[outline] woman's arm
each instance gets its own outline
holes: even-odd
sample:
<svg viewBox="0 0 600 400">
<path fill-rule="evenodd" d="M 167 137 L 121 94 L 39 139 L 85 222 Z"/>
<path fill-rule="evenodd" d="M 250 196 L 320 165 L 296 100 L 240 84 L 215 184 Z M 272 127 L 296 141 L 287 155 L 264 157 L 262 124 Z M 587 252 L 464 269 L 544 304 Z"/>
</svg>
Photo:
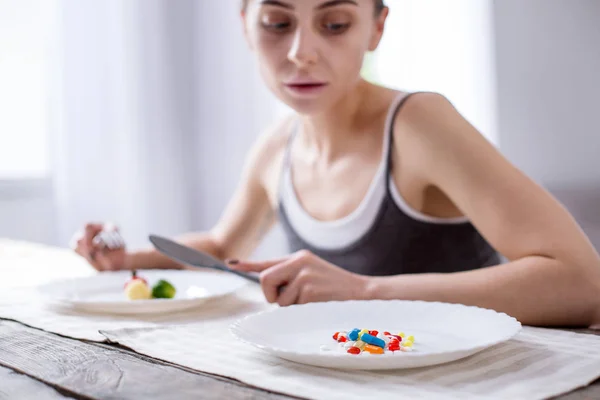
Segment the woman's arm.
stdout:
<svg viewBox="0 0 600 400">
<path fill-rule="evenodd" d="M 276 219 L 272 204 L 267 193 L 266 184 L 274 170 L 280 163 L 286 140 L 289 121 L 284 121 L 275 126 L 263 135 L 253 147 L 246 160 L 240 181 L 230 201 L 218 222 L 209 232 L 194 232 L 185 234 L 175 238 L 179 242 L 208 253 L 222 260 L 229 258 L 244 258 L 250 255 L 260 241 L 272 227 Z M 155 250 L 151 248 L 129 253 L 126 263 L 129 269 L 167 268 L 183 268 L 183 267 Z"/>
<path fill-rule="evenodd" d="M 414 152 L 421 155 L 419 167 L 428 182 L 442 190 L 495 248 L 509 259 L 508 263 L 488 268 L 460 273 L 411 275 L 370 279 L 367 296 L 377 298 L 394 298 L 444 301 L 475 305 L 490 308 L 510 314 L 526 324 L 539 325 L 588 325 L 600 323 L 600 258 L 588 239 L 568 212 L 547 192 L 513 166 L 464 119 L 445 98 L 438 94 L 419 94 L 408 100 L 403 111 L 404 118 L 398 118 L 396 125 L 397 145 L 402 146 L 408 140 Z"/>
</svg>

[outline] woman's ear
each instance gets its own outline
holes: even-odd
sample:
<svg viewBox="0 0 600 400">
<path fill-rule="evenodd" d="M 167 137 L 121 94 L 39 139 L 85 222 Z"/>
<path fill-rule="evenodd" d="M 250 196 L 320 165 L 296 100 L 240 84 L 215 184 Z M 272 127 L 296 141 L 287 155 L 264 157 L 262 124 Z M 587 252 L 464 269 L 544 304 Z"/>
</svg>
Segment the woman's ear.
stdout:
<svg viewBox="0 0 600 400">
<path fill-rule="evenodd" d="M 386 21 L 389 14 L 389 7 L 384 7 L 376 18 L 374 24 L 375 24 L 373 32 L 369 45 L 369 51 L 375 51 L 377 48 L 382 38 L 384 31 Z"/>
</svg>

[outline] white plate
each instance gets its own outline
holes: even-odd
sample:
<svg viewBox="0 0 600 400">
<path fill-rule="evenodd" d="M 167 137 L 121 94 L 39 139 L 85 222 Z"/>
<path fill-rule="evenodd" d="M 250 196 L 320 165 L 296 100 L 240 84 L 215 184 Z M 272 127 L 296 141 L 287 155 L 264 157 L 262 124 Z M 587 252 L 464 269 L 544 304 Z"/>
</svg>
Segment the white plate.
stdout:
<svg viewBox="0 0 600 400">
<path fill-rule="evenodd" d="M 209 271 L 151 270 L 143 270 L 138 272 L 138 276 L 145 278 L 150 287 L 160 279 L 164 279 L 173 284 L 176 289 L 176 296 L 172 299 L 128 300 L 124 292 L 124 285 L 131 278 L 131 273 L 126 271 L 114 272 L 103 272 L 91 277 L 72 279 L 55 282 L 38 287 L 43 296 L 53 305 L 91 312 L 129 315 L 136 314 L 151 314 L 172 312 L 199 306 L 207 300 L 232 293 L 246 285 L 247 281 L 233 274 Z"/>
<path fill-rule="evenodd" d="M 287 360 L 315 366 L 342 369 L 362 369 L 367 370 L 413 368 L 445 363 L 463 358 L 510 339 L 520 331 L 521 325 L 517 320 L 507 315 L 490 310 L 462 305 L 434 302 L 412 301 L 376 301 L 358 301 L 313 303 L 280 308 L 251 315 L 235 322 L 230 328 L 233 335 L 242 341 L 257 347 L 271 354 Z M 349 331 L 354 328 L 385 331 L 395 334 L 400 332 L 415 336 L 413 352 L 398 352 L 375 355 L 366 354 L 354 355 L 341 351 L 331 336 L 338 331 Z M 321 345 L 329 346 L 335 351 L 321 351 Z"/>
</svg>

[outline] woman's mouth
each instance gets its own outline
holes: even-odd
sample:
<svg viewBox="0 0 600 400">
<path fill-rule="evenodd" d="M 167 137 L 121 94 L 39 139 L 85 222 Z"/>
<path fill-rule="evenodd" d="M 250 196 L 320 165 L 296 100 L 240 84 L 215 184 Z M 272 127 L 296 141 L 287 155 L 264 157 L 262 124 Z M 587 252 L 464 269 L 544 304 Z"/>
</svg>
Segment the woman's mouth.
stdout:
<svg viewBox="0 0 600 400">
<path fill-rule="evenodd" d="M 328 83 L 322 82 L 291 82 L 284 85 L 293 95 L 300 96 L 307 96 L 314 95 L 318 94 L 324 90 Z"/>
</svg>

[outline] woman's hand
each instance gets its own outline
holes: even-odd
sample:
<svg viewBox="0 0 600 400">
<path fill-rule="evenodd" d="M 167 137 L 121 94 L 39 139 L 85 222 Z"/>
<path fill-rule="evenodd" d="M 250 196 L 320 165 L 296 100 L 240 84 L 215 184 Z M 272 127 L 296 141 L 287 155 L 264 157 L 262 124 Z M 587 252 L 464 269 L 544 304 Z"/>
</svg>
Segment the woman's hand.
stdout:
<svg viewBox="0 0 600 400">
<path fill-rule="evenodd" d="M 259 262 L 245 262 L 234 260 L 227 261 L 230 267 L 239 271 L 252 272 L 259 272 L 262 289 L 268 302 L 273 303 L 277 302 L 281 306 L 314 302 L 337 300 L 364 299 L 367 291 L 368 277 L 355 274 L 329 263 L 307 251 L 300 251 L 289 256 L 275 260 Z"/>
<path fill-rule="evenodd" d="M 127 269 L 127 255 L 124 243 L 118 234 L 118 228 L 110 224 L 104 224 L 90 223 L 85 226 L 83 230 L 75 234 L 72 240 L 71 245 L 75 252 L 85 258 L 97 271 L 114 271 Z M 109 243 L 102 239 L 102 233 L 106 233 L 110 237 L 115 237 L 120 238 Z"/>
</svg>

